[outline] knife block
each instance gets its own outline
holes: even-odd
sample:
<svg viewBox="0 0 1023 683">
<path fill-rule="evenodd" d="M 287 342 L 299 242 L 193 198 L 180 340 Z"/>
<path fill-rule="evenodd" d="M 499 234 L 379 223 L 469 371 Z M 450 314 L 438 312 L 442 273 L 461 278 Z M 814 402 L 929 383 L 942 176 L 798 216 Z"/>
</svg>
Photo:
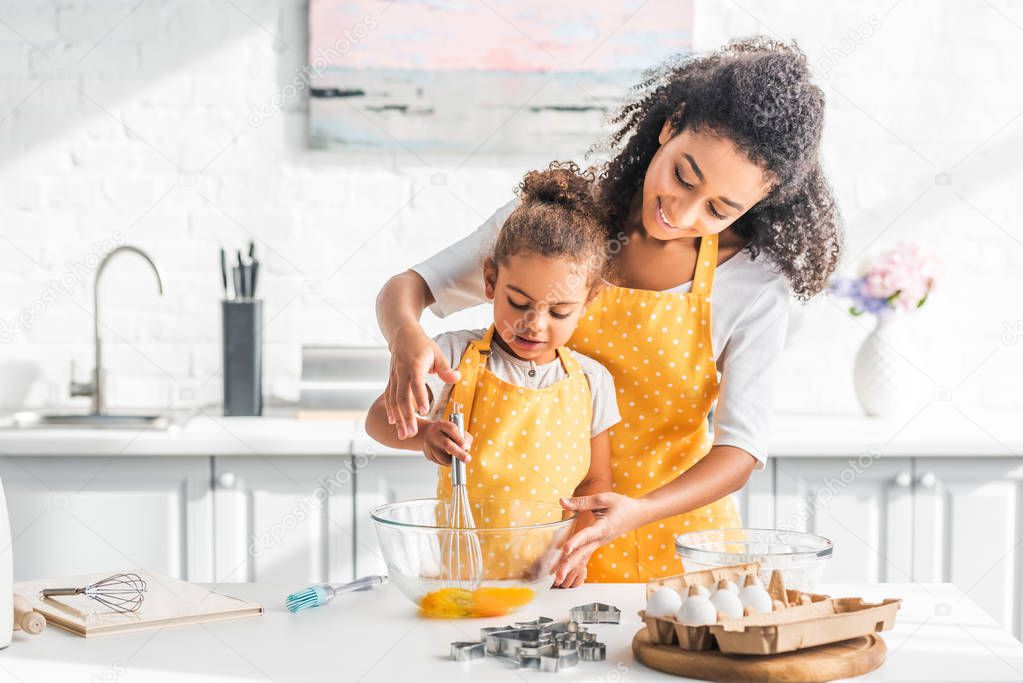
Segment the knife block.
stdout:
<svg viewBox="0 0 1023 683">
<path fill-rule="evenodd" d="M 230 301 L 224 300 L 222 304 L 223 337 L 223 407 L 225 416 L 261 416 L 263 404 L 261 383 L 262 377 L 262 300 Z"/>
</svg>

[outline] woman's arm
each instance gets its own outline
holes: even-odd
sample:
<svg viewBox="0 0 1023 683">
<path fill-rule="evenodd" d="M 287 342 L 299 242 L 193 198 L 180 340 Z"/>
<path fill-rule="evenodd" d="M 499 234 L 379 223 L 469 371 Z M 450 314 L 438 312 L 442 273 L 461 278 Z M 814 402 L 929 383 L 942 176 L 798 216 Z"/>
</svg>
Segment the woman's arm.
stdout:
<svg viewBox="0 0 1023 683">
<path fill-rule="evenodd" d="M 423 310 L 434 302 L 434 297 L 424 279 L 417 273 L 410 270 L 389 279 L 378 295 L 376 305 L 378 322 L 391 352 L 391 364 L 388 383 L 382 398 L 387 423 L 395 426 L 394 435 L 400 440 L 414 437 L 418 433 L 417 416 L 426 414 L 430 406 L 424 377 L 429 373 L 436 373 L 446 384 L 459 381 L 459 373 L 451 368 L 448 360 L 437 345 L 425 332 L 419 322 Z"/>
<path fill-rule="evenodd" d="M 663 518 L 684 513 L 713 502 L 740 489 L 745 485 L 757 462 L 753 456 L 744 450 L 730 446 L 713 446 L 707 455 L 671 482 L 639 498 L 635 498 L 608 492 L 562 500 L 562 506 L 569 510 L 591 511 L 595 519 L 594 523 L 573 536 L 563 547 L 564 562 L 571 565 L 580 556 L 588 557 L 600 546 L 629 531 Z"/>
<path fill-rule="evenodd" d="M 639 498 L 643 502 L 644 513 L 639 522 L 639 526 L 667 517 L 687 512 L 711 503 L 739 490 L 745 485 L 758 462 L 751 454 L 737 447 L 721 445 L 712 447 L 708 454 L 673 481 Z"/>
<path fill-rule="evenodd" d="M 428 411 L 424 377 L 431 372 L 437 374 L 443 382 L 451 384 L 459 381 L 459 375 L 418 323 L 422 312 L 428 306 L 434 306 L 434 312 L 442 316 L 486 301 L 482 273 L 483 257 L 489 253 L 503 223 L 518 204 L 517 197 L 501 207 L 474 231 L 413 268 L 390 279 L 377 296 L 377 312 L 378 322 L 391 352 L 391 369 L 384 397 L 384 405 L 388 421 L 396 426 L 399 439 L 417 434 L 416 416 Z"/>
</svg>

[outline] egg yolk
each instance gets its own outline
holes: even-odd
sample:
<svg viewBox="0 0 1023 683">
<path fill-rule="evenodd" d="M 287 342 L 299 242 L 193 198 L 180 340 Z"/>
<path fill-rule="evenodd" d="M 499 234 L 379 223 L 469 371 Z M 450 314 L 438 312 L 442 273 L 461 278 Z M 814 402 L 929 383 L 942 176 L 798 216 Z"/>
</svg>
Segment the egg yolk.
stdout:
<svg viewBox="0 0 1023 683">
<path fill-rule="evenodd" d="M 534 596 L 533 589 L 522 587 L 482 587 L 473 591 L 455 588 L 443 588 L 425 595 L 420 602 L 420 610 L 424 616 L 438 618 L 482 617 L 492 617 L 501 616 L 530 602 Z"/>
</svg>

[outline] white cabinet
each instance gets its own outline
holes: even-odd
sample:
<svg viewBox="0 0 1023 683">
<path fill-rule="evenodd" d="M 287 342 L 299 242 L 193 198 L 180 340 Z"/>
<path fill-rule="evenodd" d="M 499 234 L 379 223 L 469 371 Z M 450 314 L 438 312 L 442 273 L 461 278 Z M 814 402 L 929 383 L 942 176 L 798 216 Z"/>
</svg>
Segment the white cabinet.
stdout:
<svg viewBox="0 0 1023 683">
<path fill-rule="evenodd" d="M 830 539 L 835 543 L 834 555 L 825 571 L 828 582 L 882 581 L 899 582 L 912 580 L 913 499 L 912 494 L 912 461 L 907 458 L 877 458 L 867 455 L 862 458 L 775 458 L 775 517 L 773 527 L 812 532 Z"/>
<path fill-rule="evenodd" d="M 775 507 L 774 498 L 774 463 L 770 459 L 763 470 L 754 470 L 744 487 L 733 495 L 740 515 L 741 522 L 744 527 L 757 528 L 772 528 L 774 524 Z"/>
<path fill-rule="evenodd" d="M 413 453 L 406 455 L 371 457 L 360 461 L 360 455 L 355 455 L 356 475 L 355 527 L 358 541 L 355 548 L 355 575 L 386 574 L 386 566 L 380 553 L 377 535 L 369 512 L 377 506 L 404 500 L 435 497 L 438 466 L 429 462 L 421 455 Z"/>
<path fill-rule="evenodd" d="M 353 522 L 353 464 L 350 456 L 327 457 L 290 456 L 286 457 L 213 457 L 215 560 L 215 580 L 229 582 L 280 582 L 298 587 L 307 582 L 342 582 L 353 579 L 355 532 Z"/>
<path fill-rule="evenodd" d="M 5 488 L 13 541 L 14 577 L 16 581 L 98 572 L 146 569 L 189 580 L 206 581 L 213 579 L 211 506 L 209 492 L 209 459 L 205 457 L 7 457 L 0 459 L 0 474 Z"/>
<path fill-rule="evenodd" d="M 920 458 L 915 461 L 914 550 L 914 579 L 923 582 L 953 582 L 1006 628 L 1020 634 L 1021 587 L 1023 572 L 1021 568 L 1021 537 L 1023 533 L 1023 463 L 1015 458 L 977 458 L 972 459 Z"/>
</svg>

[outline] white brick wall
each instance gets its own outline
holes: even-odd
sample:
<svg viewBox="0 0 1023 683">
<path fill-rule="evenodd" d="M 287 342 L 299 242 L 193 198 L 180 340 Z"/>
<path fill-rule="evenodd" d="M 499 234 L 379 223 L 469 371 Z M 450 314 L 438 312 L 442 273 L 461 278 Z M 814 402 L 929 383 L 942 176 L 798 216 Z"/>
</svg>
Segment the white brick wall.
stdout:
<svg viewBox="0 0 1023 683">
<path fill-rule="evenodd" d="M 201 402 L 220 396 L 217 246 L 256 241 L 264 262 L 261 290 L 267 305 L 266 378 L 269 391 L 294 397 L 302 343 L 366 343 L 378 340 L 372 300 L 385 278 L 462 235 L 505 200 L 524 170 L 542 158 L 501 165 L 424 163 L 411 159 L 344 159 L 305 148 L 305 102 L 297 97 L 256 128 L 250 113 L 291 81 L 305 51 L 305 4 L 296 1 L 106 0 L 59 2 L 2 0 L 0 15 L 0 320 L 9 321 L 43 295 L 45 285 L 117 232 L 152 254 L 164 273 L 167 294 L 161 299 L 142 263 L 125 256 L 108 271 L 103 290 L 106 359 L 113 405 L 166 405 L 185 387 L 196 388 Z M 1019 157 L 1023 135 L 1023 96 L 1015 70 L 1023 57 L 1023 7 L 1007 2 L 697 2 L 697 46 L 712 47 L 735 35 L 761 31 L 799 39 L 830 90 L 826 157 L 848 224 L 850 257 L 874 241 L 915 236 L 947 253 L 952 279 L 912 324 L 920 345 L 913 358 L 929 381 L 955 388 L 955 399 L 994 408 L 1023 407 L 1016 381 L 1023 369 L 1023 346 L 1002 341 L 1003 326 L 1023 320 L 1020 226 Z M 854 410 L 850 361 L 865 330 L 833 304 L 824 300 L 802 310 L 785 365 L 778 406 L 787 410 Z M 70 360 L 77 360 L 80 380 L 91 366 L 91 276 L 33 316 L 31 329 L 0 345 L 0 372 L 35 362 L 41 375 L 28 399 L 34 405 L 66 401 Z M 479 310 L 446 322 L 428 321 L 431 331 L 483 321 Z M 935 185 L 938 173 L 951 173 L 951 186 Z M 7 381 L 0 404 L 19 391 Z M 446 185 L 431 185 L 431 174 L 446 173 Z M 866 37 L 847 39 L 858 28 Z"/>
</svg>

